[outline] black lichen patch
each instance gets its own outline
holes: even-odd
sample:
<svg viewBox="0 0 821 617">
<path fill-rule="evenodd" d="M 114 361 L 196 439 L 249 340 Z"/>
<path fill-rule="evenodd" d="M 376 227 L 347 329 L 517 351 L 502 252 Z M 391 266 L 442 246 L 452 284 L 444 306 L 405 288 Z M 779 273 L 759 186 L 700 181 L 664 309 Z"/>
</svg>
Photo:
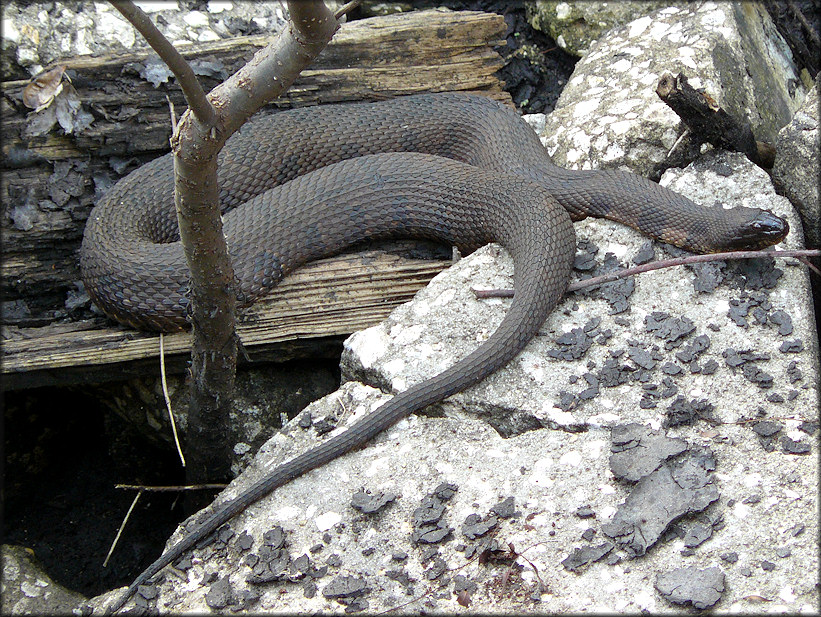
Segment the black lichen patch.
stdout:
<svg viewBox="0 0 821 617">
<path fill-rule="evenodd" d="M 414 510 L 412 521 L 413 530 L 411 536 L 412 544 L 437 544 L 443 542 L 451 536 L 453 528 L 448 526 L 445 516 L 446 509 L 445 504 L 453 495 L 457 489 L 456 485 L 448 483 L 442 483 L 431 493 L 422 499 L 421 506 Z"/>
<path fill-rule="evenodd" d="M 410 596 L 415 595 L 413 583 L 417 580 L 413 578 L 403 569 L 394 569 L 385 571 L 385 575 L 386 577 L 399 583 L 404 589 L 406 594 Z"/>
<path fill-rule="evenodd" d="M 734 371 L 741 366 L 742 374 L 747 380 L 763 389 L 768 389 L 772 387 L 773 383 L 773 376 L 762 369 L 758 366 L 757 361 L 770 361 L 770 355 L 766 353 L 761 353 L 748 350 L 743 350 L 739 351 L 728 347 L 722 354 L 725 360 L 725 364 Z"/>
<path fill-rule="evenodd" d="M 580 239 L 577 243 L 577 251 L 574 260 L 574 269 L 581 272 L 591 272 L 595 269 L 596 265 L 595 257 L 599 250 L 597 246 L 591 241 L 584 239 Z"/>
<path fill-rule="evenodd" d="M 495 505 L 491 507 L 490 511 L 495 514 L 500 518 L 505 519 L 509 519 L 515 517 L 520 516 L 520 512 L 516 510 L 515 503 L 515 498 L 511 496 L 506 498 Z"/>
<path fill-rule="evenodd" d="M 220 610 L 225 609 L 232 602 L 233 596 L 233 589 L 231 586 L 229 578 L 226 576 L 218 579 L 211 585 L 205 597 L 206 603 L 212 610 Z"/>
<path fill-rule="evenodd" d="M 804 345 L 802 339 L 794 339 L 785 341 L 779 346 L 779 350 L 783 353 L 801 353 L 804 349 Z"/>
<path fill-rule="evenodd" d="M 786 435 L 782 435 L 779 441 L 783 452 L 787 454 L 800 455 L 810 454 L 811 448 L 809 443 L 802 441 L 796 441 L 790 438 Z"/>
<path fill-rule="evenodd" d="M 338 576 L 333 579 L 323 588 L 322 593 L 325 598 L 335 600 L 346 607 L 346 612 L 356 612 L 363 611 L 368 609 L 368 603 L 364 596 L 370 593 L 371 589 L 364 578 L 349 576 Z"/>
<path fill-rule="evenodd" d="M 644 322 L 646 330 L 656 337 L 664 341 L 665 348 L 669 350 L 676 348 L 683 344 L 685 338 L 695 331 L 695 324 L 688 317 L 672 317 L 668 313 L 656 311 L 646 316 Z"/>
<path fill-rule="evenodd" d="M 690 527 L 684 537 L 684 545 L 688 548 L 694 548 L 700 545 L 710 538 L 712 537 L 713 529 L 712 525 L 701 523 L 696 523 Z"/>
<path fill-rule="evenodd" d="M 780 309 L 773 312 L 769 315 L 769 322 L 777 327 L 780 336 L 787 336 L 793 333 L 793 324 L 790 315 L 784 311 Z"/>
<path fill-rule="evenodd" d="M 776 287 L 778 281 L 783 275 L 783 271 L 775 266 L 775 260 L 770 258 L 761 258 L 763 259 L 735 260 L 728 265 L 726 270 L 728 281 L 739 289 L 749 291 L 762 290 L 770 290 Z"/>
<path fill-rule="evenodd" d="M 582 328 L 573 328 L 570 332 L 566 332 L 556 339 L 558 347 L 548 350 L 548 355 L 553 358 L 569 361 L 577 360 L 583 357 L 592 345 L 596 337 L 599 333 L 598 329 L 601 319 L 595 318 L 586 323 Z"/>
<path fill-rule="evenodd" d="M 679 455 L 687 449 L 687 442 L 681 439 L 668 437 L 663 432 L 651 430 L 649 427 L 636 423 L 615 426 L 611 430 L 611 455 L 609 461 L 611 471 L 617 479 L 625 480 L 629 482 L 636 482 L 658 469 L 660 465 L 671 457 Z"/>
<path fill-rule="evenodd" d="M 655 250 L 653 241 L 649 240 L 644 242 L 634 256 L 632 260 L 635 265 L 641 265 L 649 262 L 655 259 Z"/>
<path fill-rule="evenodd" d="M 287 549 L 286 534 L 282 527 L 276 526 L 263 535 L 262 545 L 257 553 L 249 554 L 245 559 L 245 564 L 251 568 L 252 573 L 246 577 L 247 583 L 258 584 L 288 579 L 290 573 L 289 566 L 291 562 L 291 556 Z"/>
<path fill-rule="evenodd" d="M 611 542 L 608 541 L 596 546 L 592 546 L 576 547 L 570 555 L 561 562 L 564 568 L 570 572 L 579 573 L 592 563 L 599 561 L 608 555 L 616 546 Z"/>
<path fill-rule="evenodd" d="M 628 277 L 604 284 L 599 286 L 591 292 L 591 296 L 602 298 L 610 305 L 609 314 L 614 315 L 625 312 L 629 307 L 629 298 L 635 290 L 635 281 L 633 277 Z M 607 253 L 601 266 L 594 271 L 597 276 L 620 270 L 625 268 L 612 253 Z"/>
<path fill-rule="evenodd" d="M 703 293 L 711 293 L 724 281 L 726 277 L 723 270 L 726 266 L 726 262 L 721 261 L 690 264 L 686 266 L 694 273 L 694 290 Z"/>
<path fill-rule="evenodd" d="M 607 253 L 602 263 L 598 264 L 595 258 L 599 250 L 597 246 L 588 240 L 578 240 L 574 264 L 574 269 L 583 273 L 581 280 L 603 275 L 615 271 L 625 268 L 612 253 Z M 610 306 L 609 314 L 614 315 L 625 312 L 629 307 L 629 298 L 636 287 L 633 278 L 629 277 L 600 285 L 592 289 L 586 289 L 579 292 L 594 298 L 604 299 Z M 637 254 L 636 259 L 642 259 L 645 254 Z"/>
<path fill-rule="evenodd" d="M 355 509 L 365 514 L 371 514 L 377 512 L 396 499 L 396 495 L 391 492 L 387 492 L 378 491 L 375 493 L 361 489 L 353 495 L 350 505 Z"/>
<path fill-rule="evenodd" d="M 484 536 L 498 525 L 498 519 L 494 514 L 483 518 L 478 514 L 474 513 L 467 516 L 461 528 L 462 535 L 469 540 L 474 540 L 480 537 Z"/>
<path fill-rule="evenodd" d="M 789 381 L 792 385 L 803 379 L 803 374 L 801 370 L 798 366 L 798 361 L 792 361 L 788 364 L 786 373 Z"/>
<path fill-rule="evenodd" d="M 714 421 L 712 414 L 714 406 L 705 399 L 695 400 L 696 399 L 689 400 L 682 396 L 677 396 L 667 409 L 665 413 L 665 418 L 663 422 L 663 428 L 669 428 L 679 426 L 691 425 L 700 419 L 705 419 L 709 421 Z"/>
<path fill-rule="evenodd" d="M 577 509 L 574 514 L 579 518 L 584 519 L 591 518 L 595 518 L 595 512 L 590 505 L 586 505 L 578 508 Z"/>
<path fill-rule="evenodd" d="M 699 512 L 718 499 L 719 493 L 713 481 L 711 472 L 715 469 L 715 460 L 711 451 L 707 448 L 693 447 L 666 461 L 656 470 L 640 479 L 611 521 L 602 526 L 602 531 L 611 538 L 632 557 L 643 555 L 649 547 L 653 546 L 672 522 L 687 514 Z"/>
<path fill-rule="evenodd" d="M 690 604 L 697 609 L 706 609 L 716 604 L 724 591 L 724 574 L 718 567 L 711 567 L 703 570 L 693 567 L 689 567 L 658 574 L 655 583 L 655 587 L 663 597 L 672 603 L 682 605 Z"/>
<path fill-rule="evenodd" d="M 675 353 L 677 359 L 685 364 L 689 364 L 693 362 L 710 347 L 711 343 L 710 337 L 705 334 L 696 336 L 688 345 Z"/>
</svg>

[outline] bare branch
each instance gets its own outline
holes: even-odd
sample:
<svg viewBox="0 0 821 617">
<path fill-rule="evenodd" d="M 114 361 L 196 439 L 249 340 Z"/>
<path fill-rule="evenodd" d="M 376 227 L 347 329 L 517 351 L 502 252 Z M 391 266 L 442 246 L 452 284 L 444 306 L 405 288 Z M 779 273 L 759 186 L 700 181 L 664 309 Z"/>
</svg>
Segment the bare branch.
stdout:
<svg viewBox="0 0 821 617">
<path fill-rule="evenodd" d="M 251 60 L 210 92 L 209 98 L 219 109 L 221 134 L 215 137 L 223 142 L 263 105 L 283 93 L 322 50 L 339 27 L 339 22 L 321 0 L 289 0 L 288 5 L 291 16 L 287 30 L 282 32 L 276 40 L 255 54 Z"/>
<path fill-rule="evenodd" d="M 111 0 L 111 4 L 140 32 L 152 48 L 168 66 L 176 78 L 191 109 L 199 121 L 205 125 L 210 126 L 215 122 L 216 114 L 213 108 L 189 64 L 175 48 L 156 27 L 147 15 L 130 0 Z"/>
<path fill-rule="evenodd" d="M 121 484 L 116 484 L 114 488 L 118 489 L 137 490 L 141 492 L 177 492 L 188 491 L 211 490 L 224 490 L 229 485 L 222 483 L 211 483 L 209 484 L 187 485 L 143 485 Z"/>
<path fill-rule="evenodd" d="M 339 20 L 348 13 L 352 10 L 357 7 L 361 4 L 361 0 L 353 0 L 340 7 L 334 14 L 335 19 Z"/>
<path fill-rule="evenodd" d="M 714 261 L 780 257 L 781 258 L 796 258 L 803 261 L 804 258 L 821 256 L 821 250 L 781 250 L 777 251 L 765 250 L 755 251 L 737 251 L 699 255 L 692 255 L 664 260 L 659 260 L 571 283 L 566 290 L 566 294 L 585 288 L 599 285 L 645 272 L 669 267 Z M 475 296 L 481 299 L 499 297 L 512 297 L 515 292 L 511 289 L 497 289 L 481 290 L 473 289 Z"/>
</svg>

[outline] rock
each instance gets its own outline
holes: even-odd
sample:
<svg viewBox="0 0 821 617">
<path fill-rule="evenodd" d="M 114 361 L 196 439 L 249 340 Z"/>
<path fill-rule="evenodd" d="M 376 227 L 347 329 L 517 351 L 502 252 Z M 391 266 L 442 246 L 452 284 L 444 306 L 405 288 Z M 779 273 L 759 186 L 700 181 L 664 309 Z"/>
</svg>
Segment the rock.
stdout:
<svg viewBox="0 0 821 617">
<path fill-rule="evenodd" d="M 660 171 L 669 166 L 664 162 L 683 130 L 677 116 L 656 96 L 655 89 L 662 74 L 684 72 L 694 87 L 701 87 L 730 113 L 748 119 L 758 140 L 773 143 L 778 130 L 787 123 L 803 101 L 805 92 L 788 50 L 762 5 L 707 2 L 663 9 L 611 31 L 592 45 L 588 54 L 578 63 L 553 112 L 547 119 L 542 140 L 557 165 L 577 169 L 626 167 L 642 175 L 657 178 Z"/>
<path fill-rule="evenodd" d="M 774 182 L 779 193 L 787 196 L 801 215 L 807 248 L 821 248 L 821 205 L 819 201 L 819 153 L 821 146 L 819 135 L 819 92 L 821 77 L 817 77 L 815 86 L 810 91 L 803 104 L 793 117 L 792 121 L 779 132 L 776 147 L 776 156 L 772 173 Z"/>
<path fill-rule="evenodd" d="M 479 585 L 470 595 L 471 610 L 510 612 L 525 610 L 619 612 L 655 611 L 664 608 L 652 585 L 656 575 L 679 567 L 683 547 L 673 518 L 711 503 L 710 518 L 725 517 L 724 527 L 714 525 L 711 539 L 688 550 L 703 563 L 719 563 L 722 555 L 736 551 L 739 565 L 727 572 L 727 606 L 739 604 L 752 586 L 764 597 L 777 597 L 786 584 L 792 590 L 786 611 L 808 610 L 817 603 L 816 553 L 818 469 L 813 458 L 762 447 L 750 420 L 777 420 L 792 440 L 802 439 L 817 456 L 818 441 L 806 438 L 799 427 L 818 420 L 817 340 L 808 303 L 808 277 L 803 267 L 780 260 L 774 264 L 725 264 L 717 269 L 714 292 L 695 290 L 697 275 L 689 269 L 663 269 L 637 277 L 623 312 L 613 314 L 609 300 L 591 291 L 567 296 L 519 358 L 483 382 L 424 413 L 404 419 L 366 445 L 276 490 L 231 521 L 232 541 L 195 550 L 185 580 L 163 576 L 155 606 L 194 612 L 206 610 L 210 581 L 230 575 L 234 597 L 248 597 L 247 611 L 338 611 L 339 600 L 320 593 L 331 580 L 354 580 L 367 589 L 367 610 L 379 612 L 417 596 L 426 598 L 410 608 L 454 612 L 467 582 Z M 500 321 L 510 300 L 476 300 L 470 288 L 509 287 L 512 263 L 504 250 L 492 244 L 459 261 L 381 324 L 352 336 L 345 345 L 343 376 L 398 391 L 435 374 L 482 341 Z M 700 413 L 665 430 L 668 437 L 690 444 L 682 456 L 699 465 L 698 447 L 709 446 L 716 466 L 701 477 L 674 456 L 663 465 L 667 489 L 654 491 L 655 481 L 645 480 L 638 493 L 612 476 L 609 466 L 610 428 L 635 421 L 659 431 L 679 395 L 697 412 L 703 399 L 712 406 L 708 423 Z M 309 407 L 262 447 L 251 466 L 218 497 L 217 505 L 249 486 L 277 463 L 302 452 L 374 409 L 389 396 L 353 380 Z M 729 205 L 767 205 L 794 223 L 797 217 L 785 199 L 775 195 L 765 173 L 737 154 L 714 152 L 685 170 L 670 171 L 664 182 L 710 204 L 717 194 Z M 244 583 L 250 573 L 235 539 L 250 536 L 256 548 L 274 523 L 286 533 L 289 563 L 308 554 L 318 575 L 308 587 L 299 574 L 283 575 L 277 583 Z M 624 262 L 646 246 L 645 237 L 612 222 L 589 220 L 576 225 L 580 242 L 592 256 L 594 275 L 608 251 Z M 655 543 L 635 545 L 635 536 L 616 531 L 647 512 L 635 504 L 673 511 L 672 517 L 648 520 Z M 511 579 L 509 567 L 470 557 L 510 546 L 527 551 L 521 574 Z M 460 532 L 490 520 L 494 506 L 513 497 L 516 516 L 496 519 L 492 543 L 488 536 L 466 537 Z M 780 352 L 782 316 L 770 323 L 777 310 L 791 316 L 792 334 L 807 343 L 797 355 Z M 372 515 L 350 506 L 360 492 L 397 496 L 391 505 Z M 566 358 L 552 356 L 560 338 L 576 329 L 590 343 Z M 679 340 L 680 328 L 647 330 L 646 317 L 656 313 L 695 327 Z M 772 556 L 772 545 L 791 549 L 777 579 L 757 566 Z M 617 539 L 576 551 L 581 533 L 589 528 Z M 769 390 L 749 380 L 742 367 L 754 364 L 773 377 Z M 733 300 L 761 311 L 740 324 L 730 316 Z M 607 594 L 600 593 L 603 576 L 619 581 Z M 449 581 L 447 571 L 456 568 L 468 581 Z M 492 590 L 503 583 L 517 592 L 502 596 Z M 744 503 L 754 486 L 763 503 Z M 597 516 L 582 520 L 575 514 L 586 506 Z M 675 250 L 655 242 L 657 257 Z M 800 522 L 808 533 L 784 533 Z M 772 391 L 785 394 L 781 403 L 768 399 Z M 541 593 L 544 588 L 567 590 L 561 595 Z M 789 236 L 785 248 L 797 246 L 797 239 Z M 365 606 L 349 599 L 351 611 Z M 713 360 L 715 371 L 700 370 Z"/>
<path fill-rule="evenodd" d="M 581 57 L 588 53 L 590 46 L 610 29 L 624 24 L 668 5 L 668 1 L 638 1 L 634 0 L 611 2 L 537 0 L 527 4 L 528 21 L 536 29 L 544 32 L 554 39 L 559 46 L 570 54 Z"/>
<path fill-rule="evenodd" d="M 591 426 L 610 426 L 647 419 L 641 403 L 666 411 L 678 395 L 687 395 L 697 409 L 702 398 L 716 407 L 713 413 L 718 421 L 735 421 L 743 410 L 774 408 L 763 389 L 750 390 L 753 373 L 743 374 L 743 365 L 751 364 L 774 376 L 773 388 L 784 393 L 791 389 L 789 370 L 793 355 L 776 351 L 783 341 L 779 326 L 767 317 L 782 310 L 793 318 L 792 336 L 806 341 L 800 365 L 809 368 L 818 362 L 811 349 L 816 336 L 808 307 L 808 276 L 802 268 L 780 260 L 773 265 L 747 261 L 722 265 L 717 289 L 711 294 L 695 291 L 696 276 L 688 270 L 660 270 L 637 277 L 625 314 L 610 314 L 609 304 L 597 293 L 579 293 L 565 300 L 546 322 L 541 334 L 508 366 L 469 390 L 450 398 L 441 408 L 464 410 L 484 418 L 505 437 L 545 425 L 573 430 Z M 346 342 L 342 360 L 343 380 L 358 380 L 389 391 L 399 391 L 436 374 L 487 337 L 501 320 L 507 300 L 476 300 L 470 288 L 503 288 L 512 286 L 511 262 L 503 250 L 492 245 L 473 254 L 436 279 L 410 303 L 398 308 L 383 323 L 352 335 Z M 702 203 L 709 204 L 720 194 L 726 206 L 769 207 L 795 224 L 796 216 L 786 199 L 776 196 L 766 174 L 738 154 L 714 153 L 685 170 L 669 170 L 662 182 Z M 594 245 L 600 253 L 611 253 L 626 263 L 647 241 L 639 234 L 612 222 L 587 220 L 575 225 L 580 245 Z M 745 319 L 740 325 L 732 317 L 733 302 L 762 308 L 762 323 Z M 799 398 L 813 410 L 816 389 L 812 379 L 802 378 Z M 684 333 L 674 326 L 660 329 L 653 316 L 665 314 L 669 320 L 693 323 Z M 723 353 L 729 349 L 748 351 L 739 364 L 728 363 Z M 659 358 L 650 369 L 641 366 L 643 356 L 629 351 L 638 349 Z M 789 236 L 783 248 L 800 248 L 797 239 Z M 702 338 L 698 354 L 682 354 Z M 515 380 L 519 372 L 527 376 L 526 387 Z M 713 372 L 700 370 L 711 361 L 716 365 Z M 739 401 L 734 412 L 727 399 Z M 794 289 L 792 300 L 781 295 Z M 682 370 L 671 376 L 671 365 Z"/>
<path fill-rule="evenodd" d="M 3 615 L 70 614 L 72 610 L 86 600 L 82 594 L 69 590 L 54 582 L 42 569 L 31 550 L 23 547 L 4 544 L 2 548 L 2 587 L 0 611 Z"/>
<path fill-rule="evenodd" d="M 147 49 L 148 44 L 111 4 L 85 0 L 78 2 L 29 3 L 11 0 L 3 6 L 3 80 L 24 72 L 34 75 L 51 62 L 66 57 L 88 54 L 98 54 L 133 49 Z M 255 5 L 244 2 L 203 2 L 205 10 L 191 11 L 187 2 L 180 0 L 176 2 L 143 2 L 139 5 L 174 45 L 216 40 L 233 36 L 279 32 L 287 21 L 285 11 L 279 3 Z"/>
<path fill-rule="evenodd" d="M 677 604 L 690 604 L 697 609 L 706 609 L 716 604 L 721 597 L 725 587 L 725 575 L 719 568 L 713 567 L 702 570 L 694 567 L 678 569 L 658 575 L 655 586 L 662 595 L 672 603 Z"/>
</svg>

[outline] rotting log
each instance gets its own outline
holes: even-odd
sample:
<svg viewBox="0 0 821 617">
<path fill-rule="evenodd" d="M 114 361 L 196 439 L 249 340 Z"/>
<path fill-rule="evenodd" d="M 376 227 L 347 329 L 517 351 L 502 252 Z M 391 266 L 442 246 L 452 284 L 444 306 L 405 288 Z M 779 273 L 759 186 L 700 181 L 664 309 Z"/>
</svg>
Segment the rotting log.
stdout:
<svg viewBox="0 0 821 617">
<path fill-rule="evenodd" d="M 46 382 L 107 379 L 104 366 L 121 375 L 125 363 L 157 357 L 156 343 L 138 345 L 136 341 L 157 339 L 122 329 L 104 320 L 87 320 L 82 328 L 57 322 L 89 315 L 66 308 L 67 297 L 75 293 L 80 276 L 77 256 L 84 224 L 98 194 L 127 172 L 169 150 L 170 125 L 168 99 L 173 103 L 177 117 L 185 110 L 184 100 L 173 80 L 157 87 L 140 77 L 140 72 L 154 57 L 152 51 L 78 57 L 61 62 L 94 122 L 79 135 L 63 135 L 56 129 L 43 136 L 24 138 L 28 112 L 18 100 L 26 81 L 4 82 L 1 113 L 3 125 L 3 171 L 0 188 L 4 213 L 2 276 L 4 316 L 5 332 L 3 366 L 7 387 L 37 386 L 39 374 Z M 505 23 L 501 16 L 477 12 L 454 12 L 433 10 L 368 19 L 345 24 L 311 69 L 304 71 L 292 88 L 269 108 L 288 108 L 331 102 L 379 99 L 430 91 L 467 91 L 480 93 L 511 103 L 495 73 L 503 64 L 493 47 L 504 44 Z M 395 265 L 385 277 L 376 277 L 373 270 L 348 257 L 339 258 L 345 266 L 344 278 L 354 291 L 376 286 L 370 307 L 353 291 L 341 319 L 330 299 L 343 291 L 325 294 L 305 278 L 301 289 L 282 285 L 277 293 L 301 294 L 316 305 L 303 304 L 292 314 L 275 314 L 287 306 L 275 301 L 246 313 L 240 330 L 246 349 L 254 356 L 254 346 L 285 349 L 286 341 L 344 335 L 379 320 L 395 305 L 407 299 L 445 265 L 442 261 L 425 263 L 389 256 Z M 181 47 L 181 51 L 198 69 L 206 90 L 213 87 L 269 42 L 269 36 L 251 36 Z M 122 344 L 132 350 L 128 358 L 99 364 L 94 361 Z M 182 357 L 188 345 L 181 343 L 174 350 Z M 333 259 L 308 268 L 332 267 Z M 90 373 L 70 368 L 96 366 Z M 332 323 L 322 325 L 323 311 Z"/>
<path fill-rule="evenodd" d="M 378 323 L 396 306 L 408 300 L 434 276 L 451 264 L 446 260 L 413 259 L 380 251 L 364 251 L 316 261 L 297 270 L 268 295 L 238 314 L 238 335 L 252 362 L 274 357 L 281 361 L 298 357 L 307 351 L 314 356 L 328 346 L 328 341 Z M 6 389 L 99 382 L 149 373 L 158 374 L 159 335 L 111 325 L 100 327 L 100 320 L 86 320 L 35 328 L 7 329 L 3 347 L 3 378 Z M 190 332 L 164 334 L 165 361 L 168 372 L 183 372 L 190 357 Z M 306 339 L 320 339 L 318 346 L 306 344 Z"/>
</svg>

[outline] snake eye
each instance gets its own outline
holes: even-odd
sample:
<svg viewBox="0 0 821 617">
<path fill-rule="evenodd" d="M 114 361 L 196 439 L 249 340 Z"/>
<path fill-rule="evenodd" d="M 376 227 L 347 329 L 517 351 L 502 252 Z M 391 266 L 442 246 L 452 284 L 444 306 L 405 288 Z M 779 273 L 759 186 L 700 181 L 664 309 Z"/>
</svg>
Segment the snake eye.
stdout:
<svg viewBox="0 0 821 617">
<path fill-rule="evenodd" d="M 789 233 L 789 225 L 787 221 L 769 212 L 764 211 L 754 220 L 752 224 L 755 230 L 764 238 L 771 239 L 775 242 L 777 242 L 784 238 Z"/>
</svg>

